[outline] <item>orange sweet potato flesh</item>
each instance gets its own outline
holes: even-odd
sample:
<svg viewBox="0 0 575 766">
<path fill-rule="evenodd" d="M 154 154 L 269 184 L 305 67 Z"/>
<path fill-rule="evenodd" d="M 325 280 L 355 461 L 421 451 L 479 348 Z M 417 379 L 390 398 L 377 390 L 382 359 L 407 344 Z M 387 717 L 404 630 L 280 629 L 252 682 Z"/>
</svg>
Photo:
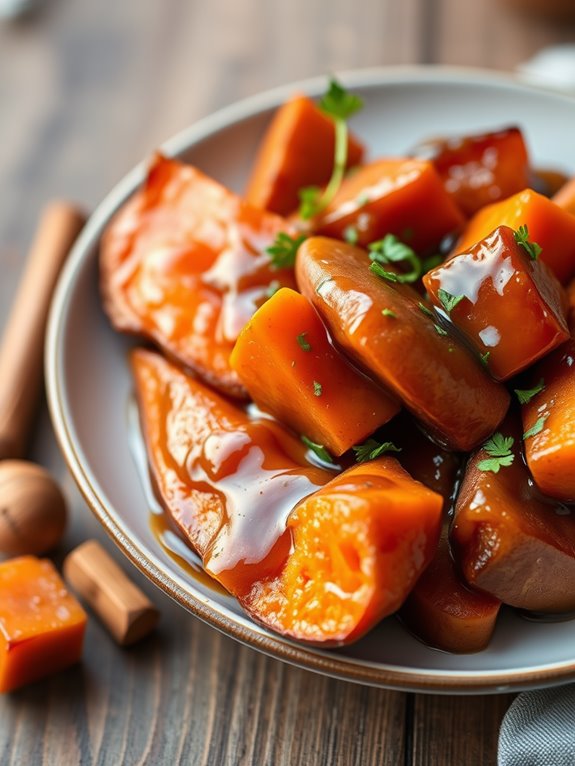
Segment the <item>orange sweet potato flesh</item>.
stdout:
<svg viewBox="0 0 575 766">
<path fill-rule="evenodd" d="M 241 602 L 253 618 L 279 633 L 307 642 L 334 645 L 348 643 L 359 638 L 383 618 L 399 608 L 436 549 L 441 519 L 442 498 L 412 479 L 393 458 L 384 457 L 351 468 L 298 505 L 288 520 L 292 549 L 285 566 L 277 576 L 257 583 Z"/>
<path fill-rule="evenodd" d="M 441 512 L 442 498 L 411 479 L 395 460 L 386 458 L 355 467 L 339 476 L 308 463 L 301 443 L 273 420 L 253 418 L 153 352 L 137 350 L 132 356 L 143 430 L 153 477 L 160 499 L 177 528 L 202 558 L 206 571 L 237 597 L 253 618 L 291 637 L 322 643 L 343 643 L 357 638 L 386 614 L 398 608 L 436 548 Z"/>
<path fill-rule="evenodd" d="M 265 249 L 271 245 L 277 233 L 288 230 L 283 219 L 249 205 L 192 166 L 156 155 L 140 190 L 124 205 L 109 225 L 102 238 L 100 258 L 101 282 L 105 308 L 116 329 L 144 336 L 157 344 L 171 357 L 195 371 L 207 382 L 235 396 L 245 396 L 245 392 L 229 364 L 229 356 L 240 329 L 266 297 L 271 282 L 293 286 L 292 270 L 272 270 Z"/>
<path fill-rule="evenodd" d="M 485 238 L 499 226 L 507 226 L 515 230 L 525 224 L 528 228 L 530 241 L 538 243 L 542 249 L 540 260 L 548 266 L 563 285 L 575 275 L 575 218 L 552 201 L 529 188 L 509 198 L 483 208 L 469 221 L 454 249 L 453 254 L 463 252 Z"/>
<path fill-rule="evenodd" d="M 323 213 L 311 222 L 315 233 L 344 240 L 347 230 L 351 228 L 356 232 L 358 245 L 366 245 L 390 233 L 405 241 L 418 252 L 427 252 L 437 246 L 443 236 L 463 227 L 464 218 L 444 188 L 440 176 L 430 163 L 411 159 L 393 158 L 378 160 L 364 166 L 351 175 L 343 182 L 337 195 Z"/>
<path fill-rule="evenodd" d="M 335 136 L 334 123 L 306 96 L 295 96 L 277 110 L 263 139 L 247 186 L 245 199 L 253 205 L 285 216 L 295 211 L 299 204 L 299 189 L 308 186 L 323 186 L 329 182 L 334 163 Z M 360 163 L 364 152 L 363 145 L 351 134 L 348 141 L 347 167 L 351 167 Z"/>
<path fill-rule="evenodd" d="M 433 319 L 421 310 L 419 295 L 407 285 L 396 285 L 381 279 L 370 271 L 368 255 L 362 250 L 332 239 L 313 237 L 305 241 L 299 249 L 296 264 L 296 275 L 300 289 L 314 304 L 328 328 L 336 344 L 378 381 L 389 388 L 422 423 L 438 442 L 452 450 L 468 451 L 489 436 L 503 418 L 509 403 L 509 395 L 503 387 L 488 377 L 481 365 L 466 348 L 447 335 L 439 334 Z M 391 322 L 381 313 L 390 309 L 396 318 Z"/>
<path fill-rule="evenodd" d="M 465 585 L 460 576 L 450 551 L 446 533 L 441 538 L 438 549 L 430 565 L 426 568 L 408 597 L 400 612 L 400 617 L 409 630 L 426 643 L 441 650 L 454 653 L 473 653 L 485 649 L 492 636 L 501 604 L 499 600 L 488 595 L 471 589 Z"/>
<path fill-rule="evenodd" d="M 572 510 L 541 494 L 533 485 L 521 455 L 521 433 L 516 422 L 508 419 L 500 430 L 503 435 L 514 437 L 513 463 L 495 473 L 480 469 L 478 464 L 489 456 L 482 448 L 469 461 L 456 504 L 454 520 L 450 535 L 453 550 L 464 577 L 469 584 L 512 606 L 536 612 L 559 613 L 575 610 L 575 517 Z"/>
<path fill-rule="evenodd" d="M 415 156 L 431 161 L 441 177 L 446 189 L 463 213 L 469 217 L 485 206 L 506 198 L 520 191 L 529 185 L 530 175 L 529 160 L 525 143 L 521 132 L 516 126 L 494 132 L 460 137 L 433 139 L 425 142 L 415 149 Z"/>
<path fill-rule="evenodd" d="M 349 364 L 345 357 L 333 347 L 323 323 L 309 301 L 302 295 L 288 288 L 282 288 L 259 309 L 241 332 L 231 357 L 231 365 L 257 405 L 291 427 L 295 431 L 326 447 L 333 455 L 340 455 L 366 438 L 398 412 L 400 404 Z"/>
<path fill-rule="evenodd" d="M 537 485 L 542 492 L 565 502 L 575 502 L 575 340 L 570 340 L 542 361 L 530 371 L 521 387 L 528 389 L 543 381 L 544 389 L 522 407 L 523 428 L 525 433 L 539 422 L 543 427 L 534 435 L 525 440 L 525 453 L 528 466 Z"/>
<path fill-rule="evenodd" d="M 51 562 L 30 556 L 0 562 L 0 692 L 8 692 L 62 670 L 77 662 L 81 658 L 86 622 L 86 615 L 78 603 L 68 592 Z"/>
<path fill-rule="evenodd" d="M 552 199 L 555 204 L 572 215 L 575 215 L 575 178 L 572 178 L 559 189 L 553 197 Z"/>
<path fill-rule="evenodd" d="M 425 275 L 423 281 L 432 302 L 438 307 L 442 307 L 439 291 L 443 289 L 452 295 L 464 298 L 450 311 L 449 318 L 466 337 L 480 355 L 488 354 L 487 366 L 491 374 L 499 380 L 506 380 L 529 366 L 561 344 L 569 337 L 565 314 L 566 297 L 562 287 L 547 266 L 539 260 L 531 260 L 525 249 L 515 241 L 515 232 L 507 226 L 501 226 L 467 251 L 454 256 Z M 521 316 L 521 332 L 517 331 L 517 318 Z"/>
</svg>

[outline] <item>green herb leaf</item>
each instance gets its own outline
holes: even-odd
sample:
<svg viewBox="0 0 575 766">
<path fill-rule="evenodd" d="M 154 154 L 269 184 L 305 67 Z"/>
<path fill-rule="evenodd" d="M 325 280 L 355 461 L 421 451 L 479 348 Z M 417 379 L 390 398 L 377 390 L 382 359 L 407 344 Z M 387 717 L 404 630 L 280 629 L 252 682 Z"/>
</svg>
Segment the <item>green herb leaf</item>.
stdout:
<svg viewBox="0 0 575 766">
<path fill-rule="evenodd" d="M 398 275 L 394 272 L 389 271 L 382 268 L 378 263 L 372 262 L 370 265 L 370 271 L 379 277 L 386 280 L 390 282 L 397 283 L 400 281 Z"/>
<path fill-rule="evenodd" d="M 550 413 L 546 412 L 543 416 L 539 417 L 533 426 L 526 431 L 523 435 L 523 439 L 525 440 L 534 436 L 540 433 L 543 429 L 546 421 Z"/>
<path fill-rule="evenodd" d="M 438 335 L 443 336 L 447 336 L 448 334 L 446 330 L 436 323 L 434 323 L 434 327 Z"/>
<path fill-rule="evenodd" d="M 317 187 L 306 187 L 299 190 L 300 203 L 299 214 L 305 221 L 321 213 L 328 206 L 335 196 L 343 180 L 346 168 L 348 151 L 348 135 L 347 120 L 363 107 L 363 101 L 358 96 L 349 92 L 333 78 L 326 93 L 320 101 L 319 108 L 333 121 L 335 130 L 334 163 L 331 177 L 323 192 Z"/>
<path fill-rule="evenodd" d="M 444 258 L 441 254 L 437 254 L 428 257 L 422 260 L 422 275 L 444 262 Z"/>
<path fill-rule="evenodd" d="M 363 108 L 363 102 L 360 97 L 350 92 L 336 80 L 333 77 L 330 81 L 328 90 L 322 97 L 319 103 L 319 108 L 328 116 L 335 120 L 346 120 Z"/>
<path fill-rule="evenodd" d="M 511 452 L 514 442 L 514 437 L 506 437 L 498 432 L 485 442 L 482 448 L 490 457 L 480 461 L 476 464 L 478 469 L 484 471 L 489 471 L 494 473 L 498 473 L 501 467 L 508 467 L 513 463 L 515 455 Z"/>
<path fill-rule="evenodd" d="M 307 352 L 311 351 L 311 346 L 306 339 L 307 332 L 303 332 L 297 336 L 296 340 L 298 344 L 303 351 Z"/>
<path fill-rule="evenodd" d="M 366 461 L 375 459 L 386 452 L 401 452 L 401 448 L 396 447 L 392 442 L 379 442 L 372 437 L 362 444 L 353 447 L 357 463 L 361 463 Z"/>
<path fill-rule="evenodd" d="M 303 234 L 296 237 L 293 237 L 284 232 L 279 232 L 274 242 L 270 247 L 266 248 L 266 252 L 270 257 L 272 268 L 276 269 L 289 268 L 295 265 L 296 256 L 298 248 L 307 237 Z"/>
<path fill-rule="evenodd" d="M 313 383 L 314 394 L 316 397 L 320 397 L 322 395 L 323 391 L 322 386 L 319 382 L 314 380 Z"/>
<path fill-rule="evenodd" d="M 520 404 L 526 404 L 531 401 L 534 397 L 545 389 L 544 379 L 542 377 L 540 380 L 533 388 L 524 390 L 515 389 L 514 391 Z"/>
<path fill-rule="evenodd" d="M 418 306 L 419 308 L 423 314 L 431 318 L 435 318 L 435 316 L 431 309 L 423 303 L 419 301 Z"/>
<path fill-rule="evenodd" d="M 346 242 L 353 245 L 357 244 L 359 237 L 357 229 L 353 226 L 347 226 L 344 231 L 344 238 Z"/>
<path fill-rule="evenodd" d="M 482 355 L 480 355 L 480 360 L 483 366 L 487 368 L 488 367 L 488 363 L 491 353 L 489 350 Z"/>
<path fill-rule="evenodd" d="M 529 234 L 527 225 L 521 225 L 514 233 L 515 242 L 525 250 L 529 256 L 531 260 L 536 260 L 542 251 L 542 249 L 537 243 L 529 241 Z"/>
<path fill-rule="evenodd" d="M 381 312 L 383 316 L 384 316 L 392 318 L 397 318 L 397 314 L 393 311 L 391 309 L 385 308 Z"/>
<path fill-rule="evenodd" d="M 301 440 L 309 449 L 315 453 L 318 458 L 323 461 L 327 463 L 333 464 L 334 460 L 329 452 L 323 445 L 319 444 L 313 442 L 305 436 L 301 435 Z"/>
<path fill-rule="evenodd" d="M 447 291 L 442 288 L 439 288 L 438 293 L 438 297 L 443 307 L 448 315 L 449 315 L 454 308 L 461 302 L 465 296 L 461 295 L 457 296 L 453 295 Z"/>
<path fill-rule="evenodd" d="M 403 273 L 396 274 L 397 279 L 395 281 L 403 283 L 413 283 L 421 276 L 422 270 L 421 261 L 413 249 L 400 240 L 394 234 L 387 234 L 384 238 L 368 245 L 370 259 L 374 262 L 381 264 L 397 263 L 406 266 L 407 270 Z"/>
</svg>

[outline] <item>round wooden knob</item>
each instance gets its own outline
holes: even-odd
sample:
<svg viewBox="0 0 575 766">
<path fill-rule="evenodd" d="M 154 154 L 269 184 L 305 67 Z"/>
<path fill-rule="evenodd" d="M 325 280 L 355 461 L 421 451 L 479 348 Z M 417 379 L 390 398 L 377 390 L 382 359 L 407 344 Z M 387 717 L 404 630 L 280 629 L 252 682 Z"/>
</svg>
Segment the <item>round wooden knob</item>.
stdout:
<svg viewBox="0 0 575 766">
<path fill-rule="evenodd" d="M 67 515 L 66 502 L 60 489 L 52 477 L 44 468 L 28 462 L 12 460 L 0 461 L 0 553 L 12 556 L 28 554 L 42 554 L 54 548 L 60 541 L 66 525 Z"/>
</svg>

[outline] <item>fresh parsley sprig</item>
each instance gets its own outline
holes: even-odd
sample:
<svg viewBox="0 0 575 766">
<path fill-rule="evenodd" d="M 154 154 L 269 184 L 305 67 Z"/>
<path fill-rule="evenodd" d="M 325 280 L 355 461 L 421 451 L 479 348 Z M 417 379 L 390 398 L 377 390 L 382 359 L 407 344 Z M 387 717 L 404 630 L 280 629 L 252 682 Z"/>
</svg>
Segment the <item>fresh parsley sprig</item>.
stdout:
<svg viewBox="0 0 575 766">
<path fill-rule="evenodd" d="M 368 245 L 369 255 L 372 262 L 382 265 L 392 264 L 401 264 L 407 267 L 406 271 L 401 273 L 387 272 L 387 274 L 394 274 L 395 279 L 389 280 L 402 283 L 412 283 L 417 281 L 422 274 L 422 262 L 413 249 L 400 240 L 394 234 L 388 234 L 382 239 L 374 242 Z M 371 269 L 376 273 L 381 276 L 376 269 Z"/>
<path fill-rule="evenodd" d="M 549 416 L 549 411 L 537 419 L 533 426 L 526 431 L 523 435 L 523 439 L 526 440 L 540 433 L 543 429 L 546 421 Z"/>
<path fill-rule="evenodd" d="M 334 163 L 331 178 L 323 191 L 318 187 L 312 186 L 299 189 L 300 203 L 299 213 L 302 219 L 307 220 L 319 214 L 328 206 L 335 196 L 343 180 L 347 164 L 348 146 L 348 131 L 347 120 L 364 106 L 361 97 L 347 91 L 336 79 L 330 79 L 329 88 L 320 101 L 319 106 L 320 110 L 334 122 L 335 136 Z"/>
<path fill-rule="evenodd" d="M 270 257 L 272 269 L 292 268 L 295 264 L 297 252 L 299 247 L 307 237 L 305 234 L 293 237 L 285 232 L 279 232 L 276 237 L 273 244 L 265 250 Z"/>
<path fill-rule="evenodd" d="M 504 437 L 501 433 L 497 432 L 488 439 L 483 446 L 483 450 L 490 456 L 478 462 L 477 467 L 480 470 L 498 473 L 501 467 L 508 467 L 513 463 L 515 455 L 512 451 L 514 441 L 514 437 Z"/>
<path fill-rule="evenodd" d="M 333 464 L 334 462 L 333 458 L 329 452 L 324 445 L 319 444 L 312 441 L 307 437 L 302 435 L 300 440 L 322 461 L 329 464 Z"/>
<path fill-rule="evenodd" d="M 514 391 L 520 404 L 526 404 L 530 402 L 534 397 L 545 389 L 545 383 L 542 377 L 537 384 L 532 388 L 523 390 L 519 389 L 515 389 Z"/>
<path fill-rule="evenodd" d="M 438 298 L 446 312 L 449 315 L 458 304 L 462 301 L 465 296 L 463 295 L 454 295 L 442 288 L 438 288 Z"/>
<path fill-rule="evenodd" d="M 372 437 L 362 444 L 353 447 L 357 463 L 360 463 L 375 459 L 383 454 L 387 452 L 401 452 L 401 448 L 396 447 L 392 442 L 379 442 Z"/>
<path fill-rule="evenodd" d="M 529 256 L 531 260 L 537 260 L 538 256 L 541 254 L 542 250 L 541 246 L 535 242 L 529 242 L 529 234 L 527 225 L 521 225 L 514 233 L 515 242 L 525 250 Z"/>
</svg>

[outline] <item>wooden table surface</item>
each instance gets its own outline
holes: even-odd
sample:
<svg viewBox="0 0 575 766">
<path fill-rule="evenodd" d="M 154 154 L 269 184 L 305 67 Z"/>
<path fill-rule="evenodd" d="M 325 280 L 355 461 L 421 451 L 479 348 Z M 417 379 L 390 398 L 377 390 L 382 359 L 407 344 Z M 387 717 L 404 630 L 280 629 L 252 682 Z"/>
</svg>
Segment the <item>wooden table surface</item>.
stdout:
<svg viewBox="0 0 575 766">
<path fill-rule="evenodd" d="M 46 200 L 58 195 L 79 201 L 90 209 L 128 169 L 166 137 L 229 102 L 290 80 L 365 66 L 420 63 L 444 63 L 510 69 L 545 45 L 574 40 L 575 28 L 521 16 L 492 0 L 273 0 L 44 0 L 36 15 L 16 23 L 0 25 L 0 325 L 4 319 L 40 209 Z M 374 689 L 332 680 L 269 659 L 216 632 L 179 608 L 151 586 L 142 583 L 162 610 L 162 624 L 156 635 L 129 651 L 117 648 L 95 619 L 90 621 L 84 663 L 49 680 L 0 699 L 0 764 L 159 764 L 349 766 L 417 764 L 483 766 L 495 763 L 498 725 L 511 697 L 439 697 Z M 99 537 L 126 567 L 130 567 L 103 534 L 74 487 L 61 461 L 45 410 L 40 415 L 31 455 L 55 471 L 64 483 L 74 517 L 59 556 L 87 537 Z"/>
</svg>

